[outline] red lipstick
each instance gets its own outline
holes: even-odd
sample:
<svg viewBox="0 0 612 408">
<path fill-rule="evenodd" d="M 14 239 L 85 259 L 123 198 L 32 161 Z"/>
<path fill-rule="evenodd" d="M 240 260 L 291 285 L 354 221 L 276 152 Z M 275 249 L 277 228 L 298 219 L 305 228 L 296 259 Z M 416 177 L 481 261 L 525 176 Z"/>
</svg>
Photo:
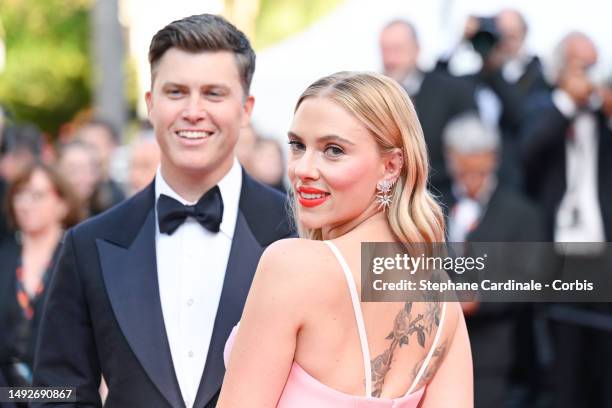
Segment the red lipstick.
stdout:
<svg viewBox="0 0 612 408">
<path fill-rule="evenodd" d="M 312 187 L 302 187 L 297 188 L 297 195 L 298 201 L 302 206 L 310 208 L 318 206 L 325 202 L 329 198 L 329 193 Z"/>
</svg>

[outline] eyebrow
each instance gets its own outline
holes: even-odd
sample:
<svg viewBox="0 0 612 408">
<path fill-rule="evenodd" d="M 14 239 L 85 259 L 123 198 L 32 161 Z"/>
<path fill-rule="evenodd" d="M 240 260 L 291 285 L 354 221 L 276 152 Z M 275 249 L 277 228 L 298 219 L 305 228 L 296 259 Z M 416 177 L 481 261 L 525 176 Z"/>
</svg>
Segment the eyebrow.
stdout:
<svg viewBox="0 0 612 408">
<path fill-rule="evenodd" d="M 355 143 L 348 140 L 337 135 L 329 134 L 331 135 L 320 136 L 322 137 L 317 138 L 317 142 L 330 142 L 334 141 L 337 142 L 341 142 L 350 145 L 355 145 Z M 293 132 L 289 131 L 288 133 L 288 137 L 297 139 L 302 140 L 300 136 Z"/>
<path fill-rule="evenodd" d="M 169 87 L 188 88 L 189 88 L 189 85 L 173 82 L 166 82 L 160 85 L 162 89 Z M 231 88 L 224 84 L 212 83 L 210 84 L 205 84 L 200 87 L 201 88 L 218 88 L 228 90 L 232 89 Z"/>
</svg>

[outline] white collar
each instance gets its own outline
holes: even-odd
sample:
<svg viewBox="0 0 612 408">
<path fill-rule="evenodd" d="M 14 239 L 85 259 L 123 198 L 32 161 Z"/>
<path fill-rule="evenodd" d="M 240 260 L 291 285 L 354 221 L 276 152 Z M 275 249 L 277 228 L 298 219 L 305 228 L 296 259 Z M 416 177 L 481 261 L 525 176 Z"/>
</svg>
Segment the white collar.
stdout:
<svg viewBox="0 0 612 408">
<path fill-rule="evenodd" d="M 497 187 L 498 183 L 497 176 L 492 174 L 485 180 L 484 185 L 478 195 L 474 198 L 470 198 L 465 194 L 465 190 L 462 185 L 454 182 L 451 186 L 452 192 L 457 201 L 462 199 L 467 198 L 480 204 L 484 206 L 487 206 L 491 198 Z"/>
<path fill-rule="evenodd" d="M 407 93 L 412 97 L 419 93 L 421 87 L 424 80 L 424 75 L 419 69 L 415 69 L 406 76 L 402 82 L 403 87 L 405 88 Z"/>
<path fill-rule="evenodd" d="M 242 169 L 236 158 L 234 158 L 232 166 L 228 172 L 217 184 L 221 193 L 224 208 L 222 221 L 220 225 L 220 231 L 227 235 L 231 239 L 233 237 L 237 219 L 242 183 Z M 160 195 L 163 194 L 172 198 L 185 205 L 192 205 L 196 202 L 190 202 L 182 197 L 171 187 L 166 182 L 161 173 L 161 166 L 159 166 L 155 178 L 155 200 L 156 204 Z"/>
</svg>

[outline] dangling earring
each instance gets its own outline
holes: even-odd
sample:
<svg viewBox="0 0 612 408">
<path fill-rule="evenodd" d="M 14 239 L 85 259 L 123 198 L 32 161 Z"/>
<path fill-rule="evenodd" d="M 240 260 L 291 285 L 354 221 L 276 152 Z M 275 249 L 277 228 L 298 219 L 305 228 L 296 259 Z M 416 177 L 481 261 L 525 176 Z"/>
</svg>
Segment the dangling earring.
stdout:
<svg viewBox="0 0 612 408">
<path fill-rule="evenodd" d="M 390 193 L 394 183 L 387 179 L 377 182 L 377 191 L 376 200 L 379 205 L 378 209 L 382 208 L 384 211 L 391 205 L 392 198 Z"/>
</svg>

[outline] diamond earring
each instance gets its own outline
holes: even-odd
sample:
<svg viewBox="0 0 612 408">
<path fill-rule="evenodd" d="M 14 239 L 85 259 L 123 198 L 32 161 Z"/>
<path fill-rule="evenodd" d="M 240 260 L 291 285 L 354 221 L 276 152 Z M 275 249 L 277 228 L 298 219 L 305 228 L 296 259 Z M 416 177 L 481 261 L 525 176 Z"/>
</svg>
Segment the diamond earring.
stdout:
<svg viewBox="0 0 612 408">
<path fill-rule="evenodd" d="M 378 209 L 382 208 L 383 210 L 388 209 L 391 203 L 392 199 L 390 192 L 393 186 L 393 182 L 387 179 L 377 182 L 377 191 L 376 200 L 379 205 Z"/>
</svg>

